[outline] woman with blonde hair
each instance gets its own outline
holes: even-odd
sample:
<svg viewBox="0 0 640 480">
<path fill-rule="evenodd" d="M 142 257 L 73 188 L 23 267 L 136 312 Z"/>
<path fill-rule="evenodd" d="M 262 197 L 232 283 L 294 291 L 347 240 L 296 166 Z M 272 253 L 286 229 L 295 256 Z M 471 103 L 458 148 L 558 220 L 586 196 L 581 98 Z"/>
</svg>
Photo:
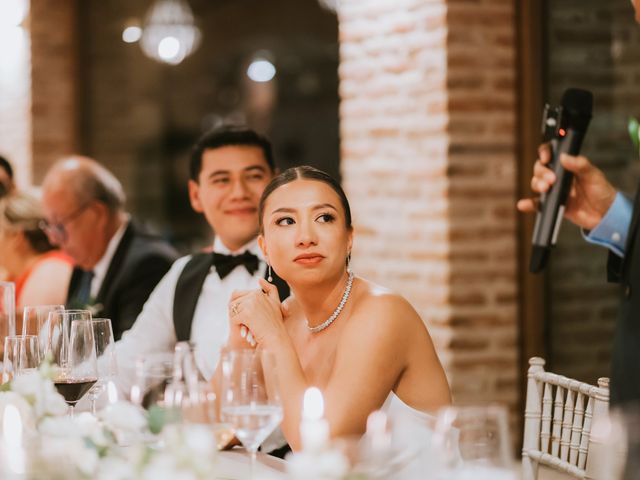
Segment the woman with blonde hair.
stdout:
<svg viewBox="0 0 640 480">
<path fill-rule="evenodd" d="M 0 198 L 0 266 L 6 273 L 7 279 L 16 283 L 16 304 L 18 309 L 26 305 L 64 304 L 66 300 L 67 290 L 72 268 L 71 260 L 53 247 L 39 225 L 43 218 L 41 205 L 37 198 L 25 192 L 16 190 Z"/>
</svg>

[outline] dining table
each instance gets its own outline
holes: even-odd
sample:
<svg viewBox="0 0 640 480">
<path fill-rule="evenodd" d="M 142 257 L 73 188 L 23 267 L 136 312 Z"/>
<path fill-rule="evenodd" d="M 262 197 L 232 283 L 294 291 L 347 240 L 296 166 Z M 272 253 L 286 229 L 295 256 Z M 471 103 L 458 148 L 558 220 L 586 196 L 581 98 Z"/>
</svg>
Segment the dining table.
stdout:
<svg viewBox="0 0 640 480">
<path fill-rule="evenodd" d="M 245 480 L 251 478 L 254 480 L 283 480 L 287 479 L 286 468 L 286 461 L 270 455 L 258 453 L 255 469 L 253 477 L 251 475 L 251 458 L 249 453 L 240 448 L 231 450 L 218 452 L 216 480 Z"/>
</svg>

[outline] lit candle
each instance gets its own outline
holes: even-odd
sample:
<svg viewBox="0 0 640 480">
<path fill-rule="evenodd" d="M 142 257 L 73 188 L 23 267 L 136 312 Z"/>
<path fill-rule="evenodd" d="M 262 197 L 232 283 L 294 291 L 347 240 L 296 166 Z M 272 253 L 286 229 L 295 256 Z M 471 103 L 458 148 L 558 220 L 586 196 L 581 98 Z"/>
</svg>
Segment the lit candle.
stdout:
<svg viewBox="0 0 640 480">
<path fill-rule="evenodd" d="M 391 446 L 391 435 L 388 430 L 388 417 L 383 411 L 377 410 L 368 415 L 366 430 L 366 436 L 373 454 L 384 453 L 388 452 Z"/>
<path fill-rule="evenodd" d="M 25 466 L 26 460 L 23 445 L 23 425 L 20 413 L 16 406 L 9 404 L 4 409 L 2 421 L 3 433 L 2 437 L 3 443 L 4 454 L 5 474 L 8 474 L 8 478 L 21 478 L 25 473 Z"/>
<path fill-rule="evenodd" d="M 317 387 L 312 387 L 305 390 L 303 405 L 303 418 L 300 427 L 300 434 L 302 447 L 305 452 L 318 452 L 323 450 L 327 447 L 329 440 L 329 426 L 327 421 L 323 418 L 324 414 L 324 403 L 321 391 Z"/>
</svg>

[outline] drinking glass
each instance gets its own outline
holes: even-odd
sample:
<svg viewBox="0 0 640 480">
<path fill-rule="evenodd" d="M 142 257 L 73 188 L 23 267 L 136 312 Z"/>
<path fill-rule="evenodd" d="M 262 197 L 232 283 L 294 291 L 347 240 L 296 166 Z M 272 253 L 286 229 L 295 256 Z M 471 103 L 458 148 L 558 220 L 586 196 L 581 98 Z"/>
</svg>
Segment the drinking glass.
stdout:
<svg viewBox="0 0 640 480">
<path fill-rule="evenodd" d="M 58 391 L 65 399 L 70 408 L 69 415 L 73 416 L 74 406 L 91 388 L 97 381 L 98 375 L 96 357 L 96 351 L 93 327 L 92 322 L 85 320 L 73 320 L 70 325 L 68 341 L 68 347 L 56 349 L 58 356 L 55 360 L 58 366 L 58 370 L 54 383 Z M 63 342 L 65 341 L 63 332 Z"/>
<path fill-rule="evenodd" d="M 279 425 L 283 417 L 283 413 L 274 354 L 260 349 L 258 350 L 223 350 L 221 357 L 221 383 L 220 388 L 221 418 L 234 426 L 236 436 L 251 455 L 251 477 L 254 477 L 257 450 L 262 443 Z"/>
<path fill-rule="evenodd" d="M 507 408 L 497 405 L 475 406 L 447 407 L 439 412 L 433 437 L 434 456 L 439 462 L 437 479 L 458 480 L 470 478 L 477 480 L 515 480 L 517 475 L 514 463 L 510 453 L 511 445 L 509 437 Z"/>
<path fill-rule="evenodd" d="M 44 358 L 45 351 L 48 341 L 49 325 L 49 314 L 52 312 L 61 312 L 65 309 L 63 305 L 42 305 L 38 306 L 24 306 L 21 328 L 22 335 L 34 335 L 38 336 L 40 345 L 42 358 Z"/>
<path fill-rule="evenodd" d="M 89 392 L 89 396 L 91 404 L 91 411 L 95 416 L 96 412 L 96 400 L 106 388 L 109 382 L 113 381 L 117 373 L 117 365 L 114 339 L 111 320 L 104 318 L 94 318 L 90 320 L 93 327 L 94 336 L 96 351 L 98 379 Z"/>
<path fill-rule="evenodd" d="M 132 402 L 141 406 L 146 409 L 156 405 L 164 408 L 164 398 L 165 390 L 172 378 L 173 374 L 173 366 L 174 356 L 170 353 L 152 353 L 137 357 L 135 364 L 135 369 L 134 382 L 131 388 L 130 397 Z"/>
<path fill-rule="evenodd" d="M 38 339 L 35 335 L 17 336 L 9 336 L 5 337 L 4 346 L 2 383 L 6 383 L 21 374 L 37 369 L 41 360 Z"/>
<path fill-rule="evenodd" d="M 56 309 L 49 312 L 47 320 L 40 330 L 39 335 L 40 346 L 42 358 L 50 354 L 54 363 L 61 359 L 66 359 L 67 350 L 71 323 L 76 320 L 85 321 L 91 320 L 91 313 L 87 310 L 60 310 Z"/>
<path fill-rule="evenodd" d="M 184 423 L 205 425 L 214 432 L 217 450 L 225 449 L 235 437 L 233 426 L 226 422 L 221 422 L 218 413 L 217 397 L 210 383 L 201 378 L 195 360 L 193 343 L 188 342 L 178 342 L 175 347 L 174 354 L 173 374 L 170 382 L 166 387 L 164 393 L 164 403 L 166 407 L 175 409 Z"/>
</svg>

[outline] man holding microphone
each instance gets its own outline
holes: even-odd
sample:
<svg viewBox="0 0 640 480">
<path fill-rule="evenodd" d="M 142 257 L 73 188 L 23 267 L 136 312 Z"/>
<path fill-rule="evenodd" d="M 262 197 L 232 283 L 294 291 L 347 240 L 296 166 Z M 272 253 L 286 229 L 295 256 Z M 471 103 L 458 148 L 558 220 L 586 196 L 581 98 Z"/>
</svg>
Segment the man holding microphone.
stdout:
<svg viewBox="0 0 640 480">
<path fill-rule="evenodd" d="M 575 175 L 568 197 L 564 216 L 582 229 L 585 239 L 589 242 L 601 245 L 609 249 L 608 269 L 608 280 L 622 284 L 622 294 L 612 353 L 611 404 L 619 406 L 640 400 L 640 188 L 633 201 L 614 188 L 602 171 L 593 165 L 586 157 L 563 154 L 560 159 L 563 168 Z M 551 161 L 551 151 L 548 143 L 539 147 L 539 157 L 534 166 L 531 188 L 538 193 L 548 192 L 556 180 L 556 174 L 546 166 Z M 538 200 L 530 198 L 518 200 L 517 207 L 522 212 L 537 212 Z M 640 24 L 640 0 L 632 0 L 636 21 Z"/>
</svg>

